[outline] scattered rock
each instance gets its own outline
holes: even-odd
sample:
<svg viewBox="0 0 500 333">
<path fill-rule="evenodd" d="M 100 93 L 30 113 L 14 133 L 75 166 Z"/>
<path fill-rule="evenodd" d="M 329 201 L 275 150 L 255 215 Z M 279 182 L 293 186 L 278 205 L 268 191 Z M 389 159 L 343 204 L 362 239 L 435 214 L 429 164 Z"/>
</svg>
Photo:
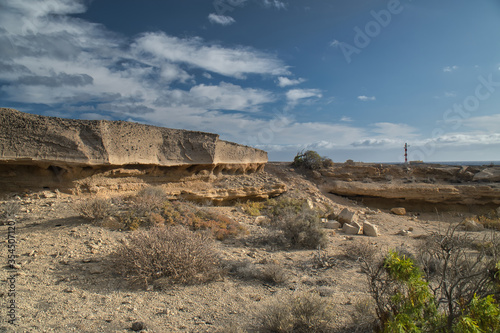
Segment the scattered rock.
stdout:
<svg viewBox="0 0 500 333">
<path fill-rule="evenodd" d="M 265 224 L 269 222 L 270 222 L 270 221 L 269 217 L 265 216 L 257 216 L 255 219 L 255 224 L 260 225 Z"/>
<path fill-rule="evenodd" d="M 484 226 L 473 219 L 466 219 L 460 224 L 462 224 L 462 228 L 467 231 L 482 231 L 484 228 Z"/>
<path fill-rule="evenodd" d="M 100 274 L 104 273 L 104 268 L 102 266 L 98 265 L 99 266 L 94 266 L 90 267 L 89 272 L 91 274 Z"/>
<path fill-rule="evenodd" d="M 146 328 L 146 324 L 143 322 L 141 322 L 137 321 L 139 322 L 134 322 L 132 325 L 131 329 L 134 331 L 138 331 L 145 330 Z"/>
<path fill-rule="evenodd" d="M 391 209 L 391 213 L 392 213 L 396 215 L 406 215 L 406 209 L 402 207 L 396 207 Z"/>
<path fill-rule="evenodd" d="M 399 232 L 395 234 L 397 235 L 406 236 L 409 236 L 411 233 L 412 232 L 407 230 L 401 229 L 403 230 L 397 231 Z"/>
<path fill-rule="evenodd" d="M 379 236 L 378 227 L 375 225 L 369 222 L 366 222 L 366 220 L 363 224 L 363 234 L 364 234 L 371 237 L 377 237 Z"/>
<path fill-rule="evenodd" d="M 329 229 L 337 229 L 341 227 L 342 227 L 341 223 L 337 221 L 332 220 L 323 224 L 324 228 Z"/>
<path fill-rule="evenodd" d="M 343 226 L 343 230 L 346 234 L 351 235 L 356 235 L 359 233 L 360 229 L 358 225 L 356 226 L 346 223 Z"/>
<path fill-rule="evenodd" d="M 41 198 L 57 198 L 57 194 L 53 192 L 49 191 L 43 191 L 40 195 Z"/>
<path fill-rule="evenodd" d="M 349 223 L 357 221 L 357 217 L 355 212 L 347 208 L 344 208 L 341 212 L 338 217 L 338 221 L 343 224 L 345 223 Z"/>
</svg>

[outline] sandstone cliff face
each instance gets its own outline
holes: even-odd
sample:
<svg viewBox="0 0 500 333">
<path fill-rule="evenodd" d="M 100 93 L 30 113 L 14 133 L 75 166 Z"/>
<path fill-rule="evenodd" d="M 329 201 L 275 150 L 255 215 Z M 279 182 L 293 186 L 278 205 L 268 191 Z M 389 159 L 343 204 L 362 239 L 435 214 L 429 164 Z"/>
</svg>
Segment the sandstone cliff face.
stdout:
<svg viewBox="0 0 500 333">
<path fill-rule="evenodd" d="M 120 121 L 91 121 L 64 119 L 27 114 L 11 109 L 0 108 L 0 162 L 13 162 L 21 164 L 46 163 L 58 165 L 83 165 L 88 166 L 101 165 L 147 165 L 170 166 L 210 164 L 226 164 L 267 163 L 267 152 L 219 140 L 219 136 L 215 134 L 164 128 Z"/>
<path fill-rule="evenodd" d="M 68 192 L 96 192 L 110 190 L 133 190 L 149 185 L 158 185 L 170 182 L 197 181 L 213 182 L 215 177 L 227 175 L 244 175 L 261 171 L 267 162 L 267 153 L 261 150 L 220 140 L 218 134 L 164 128 L 121 121 L 91 121 L 64 119 L 27 114 L 12 109 L 0 108 L 0 191 L 14 191 L 33 188 L 54 188 Z M 247 193 L 243 190 L 235 194 L 227 193 L 227 199 L 251 197 L 263 198 L 285 192 L 284 186 L 272 183 L 271 187 L 261 186 Z M 210 195 L 220 201 L 224 201 L 225 191 L 218 191 L 222 193 Z M 196 197 L 198 192 L 194 191 L 191 196 Z"/>
<path fill-rule="evenodd" d="M 500 205 L 500 168 L 488 166 L 450 166 L 425 164 L 408 166 L 404 165 L 369 164 L 360 163 L 356 165 L 338 164 L 329 169 L 321 170 L 318 180 L 323 191 L 338 195 L 345 196 L 372 206 L 383 208 L 389 208 L 399 206 L 420 211 L 446 210 L 482 210 L 494 209 Z"/>
</svg>

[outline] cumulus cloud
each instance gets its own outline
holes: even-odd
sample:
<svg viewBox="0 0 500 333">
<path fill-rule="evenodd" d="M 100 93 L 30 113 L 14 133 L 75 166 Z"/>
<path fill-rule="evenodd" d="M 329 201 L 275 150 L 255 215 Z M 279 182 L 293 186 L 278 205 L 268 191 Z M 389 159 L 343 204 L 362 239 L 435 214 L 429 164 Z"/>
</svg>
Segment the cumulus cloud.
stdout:
<svg viewBox="0 0 500 333">
<path fill-rule="evenodd" d="M 212 14 L 209 14 L 208 18 L 211 23 L 219 24 L 225 26 L 227 26 L 232 24 L 236 22 L 232 17 L 228 16 L 220 15 L 214 13 L 210 13 Z"/>
<path fill-rule="evenodd" d="M 356 98 L 362 101 L 375 101 L 376 99 L 376 97 L 374 96 L 369 97 L 371 96 L 360 95 L 362 96 L 359 96 Z"/>
<path fill-rule="evenodd" d="M 278 86 L 281 87 L 285 87 L 299 84 L 305 82 L 305 79 L 300 78 L 296 79 L 292 79 L 285 77 L 280 77 L 282 76 L 278 77 Z"/>
</svg>

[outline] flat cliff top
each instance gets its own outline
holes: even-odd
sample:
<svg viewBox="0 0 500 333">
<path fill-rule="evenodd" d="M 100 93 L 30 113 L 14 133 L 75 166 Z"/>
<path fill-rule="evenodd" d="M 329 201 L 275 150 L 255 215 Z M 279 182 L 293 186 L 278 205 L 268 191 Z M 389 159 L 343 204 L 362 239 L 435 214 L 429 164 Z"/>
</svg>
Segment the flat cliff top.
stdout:
<svg viewBox="0 0 500 333">
<path fill-rule="evenodd" d="M 24 164 L 48 163 L 60 166 L 65 164 L 82 165 L 116 165 L 139 164 L 169 166 L 226 163 L 267 163 L 267 153 L 258 149 L 219 140 L 219 135 L 210 133 L 165 128 L 122 121 L 90 120 L 76 120 L 42 116 L 23 113 L 13 109 L 0 108 L 0 161 Z"/>
</svg>

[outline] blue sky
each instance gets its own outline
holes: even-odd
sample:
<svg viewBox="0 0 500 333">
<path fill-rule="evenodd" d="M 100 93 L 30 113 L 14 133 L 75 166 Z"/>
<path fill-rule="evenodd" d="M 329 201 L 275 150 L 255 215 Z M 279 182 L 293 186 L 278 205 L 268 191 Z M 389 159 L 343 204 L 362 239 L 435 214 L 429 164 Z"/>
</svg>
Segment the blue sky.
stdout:
<svg viewBox="0 0 500 333">
<path fill-rule="evenodd" d="M 0 106 L 11 107 L 30 113 L 68 118 L 126 120 L 155 125 L 218 133 L 223 139 L 268 150 L 270 160 L 290 161 L 302 149 L 312 149 L 339 162 L 349 159 L 367 162 L 402 162 L 404 143 L 408 141 L 410 160 L 449 161 L 500 160 L 500 2 L 496 0 L 471 1 L 461 0 L 342 1 L 328 0 L 90 0 L 0 0 Z"/>
</svg>

